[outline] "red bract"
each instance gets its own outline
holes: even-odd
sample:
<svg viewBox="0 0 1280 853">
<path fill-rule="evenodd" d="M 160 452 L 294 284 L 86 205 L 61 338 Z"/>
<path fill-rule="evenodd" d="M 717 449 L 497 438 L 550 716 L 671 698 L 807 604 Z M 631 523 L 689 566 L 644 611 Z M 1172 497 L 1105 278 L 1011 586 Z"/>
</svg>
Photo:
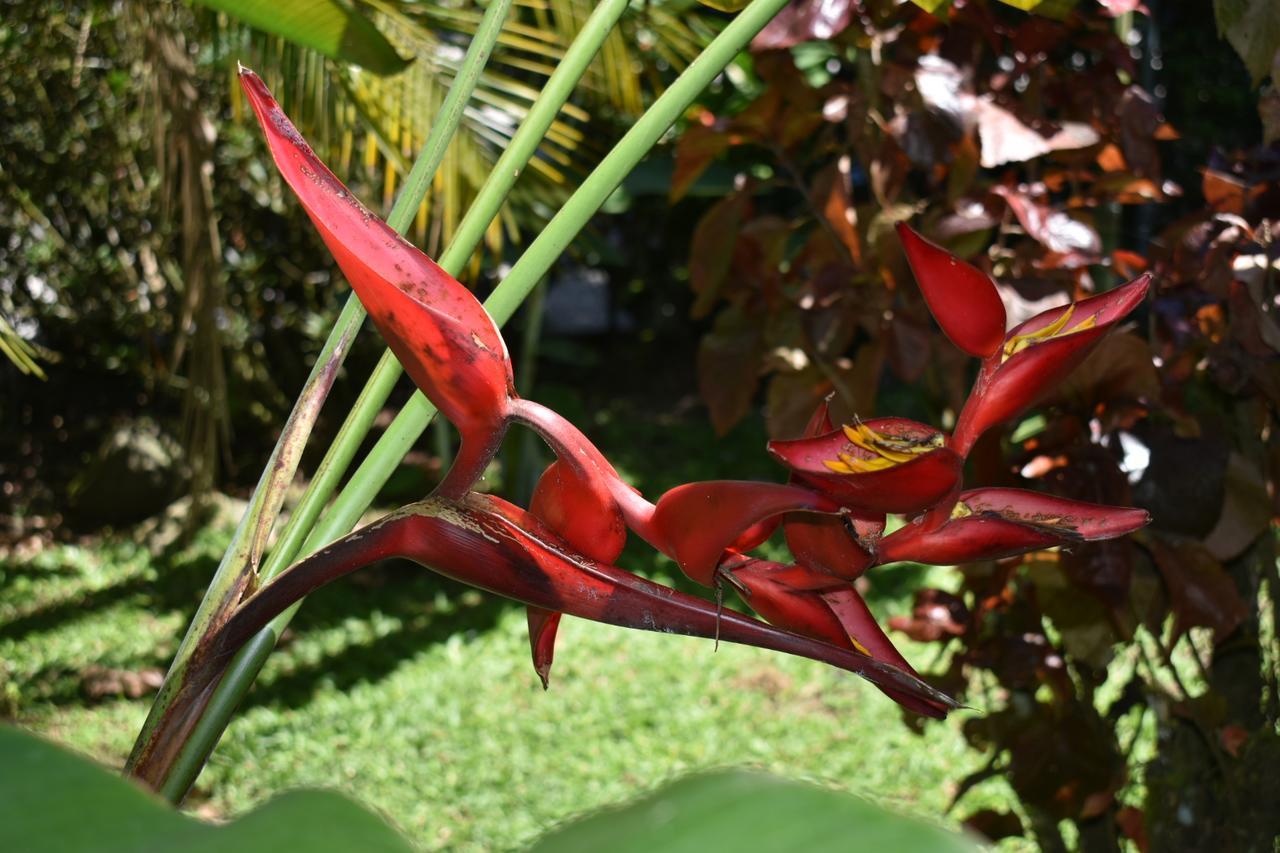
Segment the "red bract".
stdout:
<svg viewBox="0 0 1280 853">
<path fill-rule="evenodd" d="M 858 674 L 880 686 L 916 700 L 938 718 L 956 705 L 949 698 L 907 673 L 854 651 L 776 628 L 729 611 L 719 612 L 714 604 L 658 585 L 622 570 L 575 553 L 572 548 L 525 511 L 492 496 L 472 494 L 461 501 L 431 499 L 409 506 L 336 542 L 286 571 L 248 600 L 224 628 L 215 650 L 235 649 L 266 622 L 309 591 L 377 560 L 398 556 L 410 559 L 454 579 L 537 608 L 630 628 L 690 635 L 761 647 L 817 660 Z"/>
<path fill-rule="evenodd" d="M 708 586 L 714 585 L 716 570 L 727 549 L 735 546 L 744 550 L 756 546 L 768 536 L 767 528 L 757 526 L 760 522 L 796 510 L 832 513 L 840 512 L 840 506 L 822 495 L 803 487 L 748 481 L 712 481 L 682 485 L 667 492 L 658 500 L 653 517 L 653 526 L 660 540 L 659 549 L 673 558 L 691 579 Z"/>
<path fill-rule="evenodd" d="M 824 591 L 837 589 L 847 584 L 829 575 L 805 570 L 797 566 L 749 558 L 729 571 L 730 580 L 744 593 L 744 600 L 758 613 L 773 624 L 838 646 L 854 649 L 848 633 L 819 594 Z"/>
<path fill-rule="evenodd" d="M 822 597 L 860 650 L 864 651 L 876 660 L 896 667 L 913 675 L 917 674 L 882 629 L 862 597 L 850 584 L 840 589 L 823 593 Z M 881 686 L 882 691 L 896 702 L 917 713 L 929 714 L 928 706 L 922 706 L 921 699 Z"/>
<path fill-rule="evenodd" d="M 875 522 L 850 518 L 797 513 L 788 515 L 783 526 L 787 546 L 798 563 L 849 581 L 856 579 L 874 562 L 874 555 L 862 542 L 878 537 L 884 526 L 883 521 Z"/>
<path fill-rule="evenodd" d="M 626 528 L 621 512 L 600 480 L 586 480 L 564 461 L 556 460 L 544 471 L 537 484 L 530 501 L 529 512 L 582 554 L 600 562 L 611 563 L 621 554 L 626 540 Z M 527 612 L 529 636 L 534 667 L 546 689 L 549 685 L 549 673 L 553 661 L 555 639 L 561 614 L 530 605 Z"/>
<path fill-rule="evenodd" d="M 904 222 L 899 222 L 896 227 L 908 261 L 929 307 L 944 332 L 960 349 L 973 356 L 986 357 L 993 355 L 1000 347 L 1004 339 L 1006 319 L 1005 310 L 994 282 L 989 276 L 921 236 Z"/>
<path fill-rule="evenodd" d="M 1151 277 L 1146 273 L 1137 279 L 1103 294 L 1043 312 L 1011 330 L 998 351 L 984 360 L 978 377 L 959 418 L 951 444 L 961 456 L 967 455 L 974 443 L 987 429 L 1020 413 L 1046 390 L 1066 377 L 1120 320 L 1140 304 L 1145 297 Z"/>
<path fill-rule="evenodd" d="M 847 506 L 863 513 L 914 513 L 932 506 L 953 492 L 960 476 L 961 460 L 946 444 L 945 436 L 934 428 L 905 419 L 888 417 L 859 422 L 823 435 L 787 441 L 771 441 L 768 446 L 770 452 L 804 481 Z"/>
<path fill-rule="evenodd" d="M 884 513 L 873 513 L 870 518 L 858 518 L 853 516 L 835 517 L 806 513 L 792 513 L 786 517 L 783 527 L 788 548 L 798 563 L 847 580 L 853 580 L 875 561 L 867 543 L 882 534 L 884 526 Z M 811 438 L 830 431 L 834 428 L 829 415 L 829 397 L 821 402 L 807 423 L 802 438 Z M 801 479 L 793 473 L 792 483 Z"/>
<path fill-rule="evenodd" d="M 392 351 L 421 390 L 460 431 L 463 446 L 456 461 L 458 492 L 469 488 L 474 468 L 483 468 L 501 438 L 513 385 L 511 368 L 505 344 L 495 324 L 473 294 L 361 204 L 313 153 L 256 73 L 241 68 L 240 81 L 265 135 L 274 160 Z"/>
<path fill-rule="evenodd" d="M 937 564 L 954 564 L 1011 556 L 1042 548 L 1118 537 L 1139 529 L 1150 520 L 1147 512 L 1140 509 L 1105 506 L 1060 498 L 1020 489 L 988 488 L 963 492 L 950 520 L 931 532 L 915 524 L 908 524 L 881 540 L 878 553 L 883 561 L 909 560 Z"/>
<path fill-rule="evenodd" d="M 800 565 L 787 565 L 764 560 L 746 559 L 734 565 L 728 572 L 729 579 L 744 592 L 744 597 L 751 607 L 772 623 L 840 647 L 854 649 L 884 663 L 915 675 L 912 669 L 881 629 L 861 598 L 848 583 Z M 930 716 L 945 712 L 945 708 L 886 686 L 880 688 L 893 699 L 913 711 Z"/>
<path fill-rule="evenodd" d="M 621 554 L 626 542 L 627 532 L 621 511 L 601 480 L 590 481 L 579 475 L 566 461 L 556 460 L 543 472 L 531 496 L 529 511 L 579 552 L 599 562 L 612 563 Z"/>
</svg>

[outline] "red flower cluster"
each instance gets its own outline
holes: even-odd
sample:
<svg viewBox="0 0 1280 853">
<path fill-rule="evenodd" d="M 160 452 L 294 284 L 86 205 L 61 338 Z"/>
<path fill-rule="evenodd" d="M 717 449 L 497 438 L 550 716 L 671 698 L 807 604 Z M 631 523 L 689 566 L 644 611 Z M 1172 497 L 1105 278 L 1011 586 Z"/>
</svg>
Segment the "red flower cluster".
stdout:
<svg viewBox="0 0 1280 853">
<path fill-rule="evenodd" d="M 435 494 L 335 543 L 290 569 L 250 599 L 229 625 L 228 642 L 244 640 L 252 628 L 319 584 L 387 556 L 400 556 L 527 605 L 534 666 L 545 684 L 551 667 L 556 629 L 561 613 L 630 627 L 723 639 L 809 657 L 861 674 L 906 708 L 941 717 L 956 704 L 920 680 L 878 625 L 851 582 L 874 565 L 901 560 L 950 564 L 1123 535 L 1147 523 L 1145 511 L 1073 502 L 1015 488 L 962 490 L 963 460 L 981 433 L 1027 408 L 1041 390 L 1064 377 L 1147 293 L 1146 276 L 1102 295 L 1044 312 L 1005 334 L 1005 312 L 992 279 L 901 225 L 898 232 L 930 308 L 952 342 L 984 361 L 953 436 L 923 424 L 887 416 L 835 427 L 823 405 L 800 440 L 770 442 L 769 451 L 792 472 L 790 484 L 718 480 L 677 486 L 652 503 L 622 481 L 612 465 L 580 431 L 551 409 L 516 396 L 506 347 L 490 316 L 465 288 L 358 203 L 313 153 L 254 74 L 242 71 L 242 84 L 266 133 L 273 156 L 386 341 L 419 387 L 459 429 L 463 445 L 453 466 Z M 522 423 L 540 434 L 559 457 L 542 475 L 528 510 L 471 490 L 512 423 Z M 743 617 L 613 567 L 630 530 L 675 561 L 690 578 L 707 586 L 731 585 L 766 622 Z M 781 526 L 795 562 L 783 565 L 749 555 Z M 906 524 L 884 536 L 886 513 L 907 516 Z"/>
</svg>

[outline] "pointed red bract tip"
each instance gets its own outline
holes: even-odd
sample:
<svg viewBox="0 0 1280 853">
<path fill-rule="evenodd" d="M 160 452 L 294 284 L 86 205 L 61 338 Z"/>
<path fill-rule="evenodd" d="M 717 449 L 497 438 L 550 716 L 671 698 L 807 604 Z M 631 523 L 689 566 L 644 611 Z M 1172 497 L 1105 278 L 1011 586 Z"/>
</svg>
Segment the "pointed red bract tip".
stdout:
<svg viewBox="0 0 1280 853">
<path fill-rule="evenodd" d="M 1031 405 L 1044 393 L 1066 377 L 1121 320 L 1141 303 L 1147 294 L 1151 280 L 1150 273 L 1105 293 L 1044 311 L 1010 331 L 1000 349 L 984 361 L 978 377 L 961 412 L 953 436 L 952 445 L 961 456 L 966 456 L 976 441 L 986 430 L 1013 417 Z"/>
<path fill-rule="evenodd" d="M 544 689 L 549 689 L 549 678 L 554 656 L 556 634 L 562 613 L 530 605 L 527 609 L 527 620 L 533 665 Z"/>
<path fill-rule="evenodd" d="M 988 275 L 924 238 L 903 221 L 895 226 L 908 261 L 931 312 L 948 338 L 962 350 L 973 356 L 986 357 L 996 352 L 1004 340 L 1006 319 L 1005 309 L 994 282 Z"/>
<path fill-rule="evenodd" d="M 241 68 L 241 85 L 265 134 L 273 158 L 392 351 L 421 390 L 475 447 L 486 444 L 504 420 L 512 388 L 511 369 L 506 347 L 496 325 L 473 294 L 361 204 L 314 153 L 255 73 Z"/>
<path fill-rule="evenodd" d="M 944 565 L 1010 557 L 1039 549 L 1119 537 L 1135 531 L 1150 522 L 1146 510 L 1092 504 L 1019 489 L 985 488 L 961 493 L 955 516 L 939 527 L 931 531 L 918 524 L 908 524 L 881 540 L 879 552 L 884 561 L 907 560 Z"/>
</svg>

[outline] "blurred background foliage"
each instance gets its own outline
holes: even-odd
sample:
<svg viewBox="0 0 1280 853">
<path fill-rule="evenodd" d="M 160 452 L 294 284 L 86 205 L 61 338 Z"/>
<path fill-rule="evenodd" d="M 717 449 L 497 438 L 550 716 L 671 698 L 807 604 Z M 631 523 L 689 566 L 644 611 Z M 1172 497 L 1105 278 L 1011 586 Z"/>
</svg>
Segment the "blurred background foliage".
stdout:
<svg viewBox="0 0 1280 853">
<path fill-rule="evenodd" d="M 645 491 L 713 476 L 777 476 L 763 459 L 762 438 L 790 433 L 831 392 L 840 414 L 892 412 L 947 426 L 974 373 L 929 320 L 888 226 L 902 217 L 997 277 L 1012 319 L 1152 269 L 1157 291 L 1145 310 L 1033 414 L 975 450 L 970 483 L 1029 487 L 1151 510 L 1153 527 L 1130 541 L 936 573 L 905 569 L 868 594 L 944 685 L 987 713 L 923 731 L 868 761 L 891 766 L 915 750 L 942 749 L 949 762 L 908 779 L 918 787 L 953 780 L 918 801 L 1015 848 L 1269 850 L 1280 808 L 1266 779 L 1278 756 L 1274 532 L 1280 380 L 1276 229 L 1280 219 L 1280 101 L 1275 17 L 1264 0 L 1041 3 L 1031 16 L 1003 1 L 794 0 L 620 190 L 508 339 L 538 345 L 518 375 L 595 435 Z M 298 208 L 287 202 L 231 85 L 237 59 L 262 71 L 307 134 L 364 199 L 385 210 L 481 14 L 475 3 L 372 2 L 359 7 L 388 45 L 363 69 L 245 25 L 223 0 L 203 6 L 0 1 L 0 373 L 0 509 L 6 523 L 4 712 L 45 730 L 85 732 L 78 742 L 110 758 L 127 746 L 140 696 L 196 600 L 211 559 L 152 558 L 116 541 L 98 559 L 59 539 L 152 516 L 182 494 L 248 491 L 346 289 Z M 446 678 L 456 634 L 513 652 L 511 615 L 454 619 L 458 590 L 375 575 L 357 600 L 325 598 L 245 725 L 272 735 L 284 726 L 277 711 L 307 705 L 327 733 L 341 713 L 387 714 L 387 697 L 348 689 L 405 658 L 422 678 Z M 692 2 L 635 2 L 494 226 L 465 279 L 481 292 L 632 118 L 727 18 Z M 528 0 L 507 30 L 411 235 L 431 252 L 439 248 L 590 5 L 584 0 Z M 318 429 L 321 447 L 382 347 L 373 335 L 361 339 Z M 441 464 L 426 449 L 410 454 L 383 499 L 420 498 Z M 215 757 L 212 796 L 220 809 L 242 809 L 264 790 Z M 816 717 L 812 735 L 779 750 L 854 750 Z M 745 690 L 766 706 L 806 716 L 805 697 L 756 685 Z M 640 685 L 632 732 L 660 727 Z M 572 705 L 606 730 L 607 711 L 575 692 Z M 83 602 L 93 611 L 87 642 L 67 616 Z M 109 642 L 155 611 L 135 646 Z M 599 649 L 603 668 L 628 665 L 621 645 Z M 765 762 L 748 742 L 713 754 Z M 485 836 L 480 843 L 528 838 L 528 827 Z M 801 759 L 779 768 L 834 778 Z M 323 676 L 329 653 L 353 663 Z M 705 746 L 679 751 L 678 761 L 696 763 Z M 232 728 L 232 754 L 254 753 Z M 359 650 L 376 640 L 392 661 Z M 463 795 L 455 778 L 440 808 Z M 519 479 L 498 470 L 495 489 Z"/>
</svg>

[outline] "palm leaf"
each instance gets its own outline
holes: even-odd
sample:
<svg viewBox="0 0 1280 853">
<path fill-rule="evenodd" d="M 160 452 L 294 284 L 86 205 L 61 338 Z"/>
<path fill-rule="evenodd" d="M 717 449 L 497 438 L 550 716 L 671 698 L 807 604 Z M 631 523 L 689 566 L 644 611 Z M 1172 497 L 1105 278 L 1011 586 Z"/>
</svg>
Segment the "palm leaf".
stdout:
<svg viewBox="0 0 1280 853">
<path fill-rule="evenodd" d="M 296 122 L 341 175 L 361 186 L 371 202 L 380 193 L 387 208 L 454 77 L 483 9 L 473 2 L 436 3 L 372 0 L 366 4 L 373 23 L 399 56 L 412 60 L 402 72 L 384 77 L 331 59 L 276 35 L 260 32 L 226 15 L 219 16 L 220 54 L 227 60 L 238 59 L 262 73 Z M 667 0 L 634 6 L 608 38 L 572 100 L 562 110 L 486 238 L 486 248 L 495 253 L 523 229 L 534 228 L 558 208 L 576 182 L 601 155 L 610 135 L 603 131 L 639 114 L 660 89 L 662 81 L 688 64 L 718 30 L 722 20 L 690 0 Z M 442 247 L 540 91 L 545 80 L 594 8 L 588 0 L 518 0 L 414 225 L 413 237 L 430 252 Z"/>
<path fill-rule="evenodd" d="M 403 69 L 408 61 L 399 56 L 370 20 L 356 10 L 336 0 L 197 0 L 201 5 L 230 14 L 247 24 L 290 40 L 338 61 L 356 65 L 378 74 L 393 74 Z"/>
</svg>

